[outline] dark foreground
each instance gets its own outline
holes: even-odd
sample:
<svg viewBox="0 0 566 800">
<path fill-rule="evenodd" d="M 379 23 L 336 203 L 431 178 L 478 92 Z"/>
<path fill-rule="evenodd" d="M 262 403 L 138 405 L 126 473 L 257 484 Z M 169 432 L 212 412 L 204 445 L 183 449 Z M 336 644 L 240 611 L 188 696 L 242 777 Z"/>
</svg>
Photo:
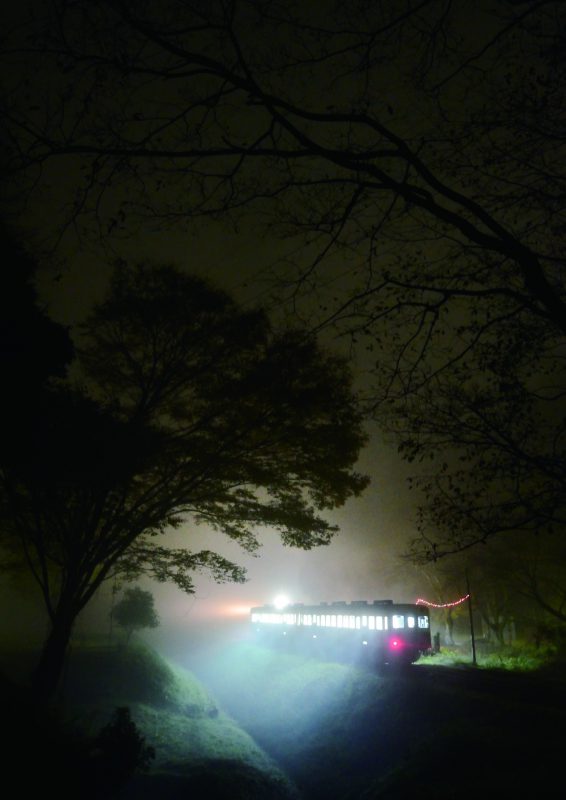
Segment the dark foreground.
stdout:
<svg viewBox="0 0 566 800">
<path fill-rule="evenodd" d="M 566 684 L 560 676 L 526 675 L 434 666 L 432 661 L 380 675 L 355 665 L 325 662 L 242 643 L 232 643 L 184 660 L 200 681 L 146 649 L 123 651 L 93 650 L 77 653 L 66 681 L 64 697 L 48 713 L 35 710 L 24 687 L 7 680 L 2 683 L 3 721 L 9 744 L 4 749 L 5 775 L 19 786 L 18 796 L 26 796 L 34 783 L 60 797 L 187 800 L 397 800 L 408 798 L 455 799 L 535 796 L 561 778 L 566 741 Z M 145 742 L 156 750 L 149 770 L 134 772 L 121 782 L 103 784 L 92 737 L 117 706 L 128 706 Z"/>
</svg>

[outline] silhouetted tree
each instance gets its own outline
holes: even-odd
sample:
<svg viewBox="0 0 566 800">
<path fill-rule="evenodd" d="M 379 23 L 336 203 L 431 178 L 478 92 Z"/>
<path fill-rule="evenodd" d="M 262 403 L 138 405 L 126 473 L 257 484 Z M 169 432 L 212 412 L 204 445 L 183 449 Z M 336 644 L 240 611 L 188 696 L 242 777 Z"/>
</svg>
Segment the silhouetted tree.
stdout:
<svg viewBox="0 0 566 800">
<path fill-rule="evenodd" d="M 183 3 L 102 2 L 53 5 L 48 15 L 35 19 L 35 54 L 51 71 L 52 97 L 42 81 L 32 109 L 22 98 L 21 82 L 6 83 L 4 117 L 13 176 L 36 180 L 39 170 L 66 157 L 81 164 L 71 218 L 96 216 L 97 232 L 131 235 L 137 220 L 149 215 L 154 223 L 260 211 L 279 231 L 306 236 L 306 250 L 285 282 L 294 300 L 335 280 L 332 255 L 339 255 L 339 273 L 350 270 L 351 280 L 315 324 L 337 324 L 365 349 L 376 382 L 367 403 L 379 424 L 390 429 L 406 459 L 441 459 L 425 486 L 428 496 L 417 555 L 432 558 L 517 527 L 535 531 L 563 528 L 565 519 L 563 342 L 566 329 L 564 270 L 564 6 L 561 2 L 494 2 L 482 5 L 441 0 L 331 4 L 260 2 Z M 30 69 L 38 69 L 27 45 Z M 18 58 L 16 47 L 5 58 Z"/>
<path fill-rule="evenodd" d="M 122 597 L 113 608 L 111 613 L 113 618 L 126 632 L 128 642 L 134 631 L 146 628 L 156 628 L 159 624 L 159 619 L 156 611 L 154 607 L 154 599 L 151 592 L 143 590 L 139 587 L 135 587 L 130 589 L 126 589 Z"/>
<path fill-rule="evenodd" d="M 118 265 L 105 300 L 97 306 L 83 328 L 80 355 L 85 391 L 69 388 L 47 395 L 35 444 L 2 470 L 2 490 L 10 511 L 11 528 L 41 589 L 51 625 L 34 680 L 40 697 L 55 691 L 74 620 L 104 581 L 119 574 L 131 581 L 144 573 L 159 581 L 170 580 L 191 593 L 193 570 L 209 570 L 216 581 L 244 581 L 244 570 L 216 553 L 168 547 L 159 536 L 169 529 L 203 521 L 251 552 L 258 547 L 257 530 L 266 525 L 276 529 L 285 544 L 306 549 L 329 543 L 336 528 L 319 512 L 338 506 L 367 486 L 367 479 L 352 469 L 366 438 L 346 362 L 322 350 L 313 337 L 300 331 L 274 332 L 262 310 L 241 310 L 228 295 L 172 267 Z"/>
<path fill-rule="evenodd" d="M 3 267 L 3 289 L 0 295 L 0 371 L 4 387 L 0 395 L 0 450 L 5 456 L 19 447 L 26 427 L 32 427 L 40 396 L 52 379 L 64 377 L 74 354 L 69 333 L 64 327 L 51 320 L 39 304 L 34 284 L 38 266 L 32 255 L 26 252 L 18 242 L 15 233 L 0 223 L 0 237 Z"/>
<path fill-rule="evenodd" d="M 0 295 L 0 373 L 2 377 L 2 389 L 0 393 L 0 469 L 18 462 L 24 452 L 31 452 L 37 445 L 36 435 L 43 422 L 44 409 L 54 381 L 64 377 L 74 354 L 70 335 L 64 327 L 52 321 L 40 306 L 34 284 L 38 266 L 36 259 L 18 243 L 16 233 L 4 224 L 0 224 L 0 239 L 2 251 L 3 289 Z M 17 566 L 19 555 L 14 549 L 11 537 L 5 535 L 5 516 L 9 513 L 0 491 L 0 544 L 2 548 L 1 569 Z"/>
</svg>

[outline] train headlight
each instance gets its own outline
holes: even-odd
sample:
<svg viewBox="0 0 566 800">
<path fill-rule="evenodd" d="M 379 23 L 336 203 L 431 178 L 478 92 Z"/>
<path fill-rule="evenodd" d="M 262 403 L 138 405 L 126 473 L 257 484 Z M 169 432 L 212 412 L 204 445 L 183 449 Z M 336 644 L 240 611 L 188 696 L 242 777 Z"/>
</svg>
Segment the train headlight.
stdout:
<svg viewBox="0 0 566 800">
<path fill-rule="evenodd" d="M 275 597 L 273 603 L 274 607 L 278 610 L 282 610 L 290 604 L 289 598 L 285 595 L 282 594 Z"/>
</svg>

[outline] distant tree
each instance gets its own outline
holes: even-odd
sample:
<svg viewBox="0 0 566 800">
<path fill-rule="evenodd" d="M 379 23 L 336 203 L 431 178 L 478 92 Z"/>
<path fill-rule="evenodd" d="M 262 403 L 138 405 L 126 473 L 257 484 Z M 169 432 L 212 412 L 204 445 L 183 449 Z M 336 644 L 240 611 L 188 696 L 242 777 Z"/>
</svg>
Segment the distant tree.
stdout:
<svg viewBox="0 0 566 800">
<path fill-rule="evenodd" d="M 306 293 L 313 320 L 312 299 L 325 294 L 315 325 L 334 323 L 353 337 L 367 357 L 374 380 L 367 404 L 379 425 L 390 430 L 406 459 L 432 463 L 433 475 L 423 477 L 426 494 L 418 556 L 434 558 L 518 528 L 532 532 L 563 531 L 566 520 L 564 382 L 563 359 L 566 313 L 564 242 L 566 45 L 563 1 L 499 0 L 477 4 L 444 0 L 319 3 L 279 0 L 198 3 L 84 1 L 43 5 L 29 24 L 16 29 L 33 38 L 7 49 L 3 116 L 11 170 L 33 197 L 39 179 L 63 159 L 80 164 L 66 210 L 84 233 L 93 220 L 96 236 L 130 235 L 147 216 L 155 224 L 206 217 L 239 219 L 246 209 L 284 233 L 303 237 L 305 253 L 284 271 L 284 286 L 295 303 Z M 345 287 L 327 302 L 326 285 Z"/>
<path fill-rule="evenodd" d="M 126 589 L 122 597 L 116 604 L 112 610 L 112 618 L 126 631 L 128 642 L 134 631 L 146 628 L 156 628 L 159 624 L 159 618 L 154 607 L 154 598 L 151 592 L 143 590 L 137 586 L 130 589 Z"/>
<path fill-rule="evenodd" d="M 322 514 L 362 491 L 368 480 L 353 469 L 366 437 L 346 362 L 320 348 L 313 336 L 298 330 L 275 333 L 262 310 L 241 310 L 228 295 L 172 267 L 118 265 L 107 295 L 83 326 L 80 355 L 83 389 L 68 388 L 46 395 L 34 444 L 19 451 L 18 458 L 2 465 L 1 490 L 9 511 L 11 529 L 40 588 L 52 624 L 33 680 L 39 697 L 49 696 L 56 689 L 74 620 L 104 581 L 118 574 L 131 581 L 144 573 L 159 581 L 171 581 L 188 593 L 193 590 L 191 575 L 196 570 L 210 570 L 215 580 L 244 581 L 244 570 L 213 551 L 192 552 L 187 548 L 168 548 L 160 534 L 186 523 L 188 539 L 192 523 L 205 522 L 252 552 L 259 546 L 257 531 L 266 525 L 279 531 L 284 544 L 307 549 L 329 543 L 336 529 Z"/>
</svg>

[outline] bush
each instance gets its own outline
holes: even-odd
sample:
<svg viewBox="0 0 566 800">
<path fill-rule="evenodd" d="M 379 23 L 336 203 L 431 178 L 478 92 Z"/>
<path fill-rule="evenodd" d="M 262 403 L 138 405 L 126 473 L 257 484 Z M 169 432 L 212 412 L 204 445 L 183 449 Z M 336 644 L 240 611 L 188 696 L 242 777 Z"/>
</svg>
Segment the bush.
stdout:
<svg viewBox="0 0 566 800">
<path fill-rule="evenodd" d="M 146 745 L 144 738 L 131 718 L 129 707 L 117 707 L 111 720 L 99 733 L 94 742 L 93 764 L 96 775 L 96 782 L 101 784 L 105 789 L 116 789 L 124 785 L 127 781 L 136 771 L 147 769 L 155 755 L 155 751 L 153 747 Z"/>
</svg>

